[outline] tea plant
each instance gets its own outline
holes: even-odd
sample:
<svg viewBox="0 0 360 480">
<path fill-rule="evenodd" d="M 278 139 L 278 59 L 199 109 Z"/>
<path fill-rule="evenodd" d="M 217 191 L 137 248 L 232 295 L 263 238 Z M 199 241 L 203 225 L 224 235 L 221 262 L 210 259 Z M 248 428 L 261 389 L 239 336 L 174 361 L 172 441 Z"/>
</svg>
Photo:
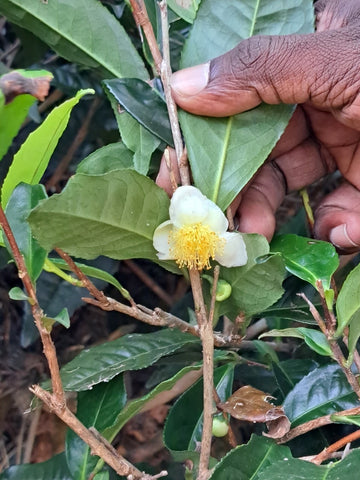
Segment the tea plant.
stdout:
<svg viewBox="0 0 360 480">
<path fill-rule="evenodd" d="M 9 22 L 31 31 L 56 52 L 66 65 L 82 65 L 84 87 L 51 110 L 14 155 L 1 187 L 0 223 L 2 228 L 1 246 L 8 251 L 16 265 L 24 289 L 15 287 L 8 293 L 13 300 L 23 301 L 33 316 L 49 368 L 50 380 L 30 387 L 31 392 L 68 426 L 64 452 L 42 463 L 11 466 L 0 475 L 1 480 L 18 478 L 39 479 L 152 479 L 170 476 L 170 472 L 146 473 L 123 457 L 111 444 L 127 421 L 154 404 L 172 404 L 164 428 L 164 443 L 175 461 L 184 463 L 184 478 L 203 480 L 306 478 L 357 478 L 360 462 L 360 453 L 354 442 L 359 438 L 360 392 L 358 377 L 360 362 L 357 346 L 359 335 L 359 266 L 353 267 L 337 293 L 334 277 L 340 262 L 333 245 L 293 233 L 278 234 L 270 245 L 261 235 L 238 233 L 234 228 L 230 205 L 269 155 L 292 115 L 294 106 L 263 104 L 253 110 L 227 118 L 197 117 L 176 109 L 170 90 L 171 67 L 181 68 L 207 61 L 255 34 L 309 33 L 313 28 L 313 9 L 311 0 L 270 1 L 232 0 L 155 1 L 101 2 L 97 0 L 1 0 L 0 11 Z M 144 333 L 134 333 L 87 348 L 60 368 L 51 330 L 60 323 L 65 330 L 71 325 L 65 297 L 60 311 L 53 312 L 52 298 L 41 298 L 43 272 L 54 274 L 75 287 L 88 289 L 82 301 L 104 311 L 125 315 L 157 329 Z M 100 147 L 81 161 L 61 192 L 53 194 L 41 184 L 57 145 L 68 124 L 74 107 L 94 95 L 107 95 L 122 140 Z M 142 305 L 111 273 L 88 262 L 101 256 L 115 260 L 146 259 L 189 282 L 193 301 L 180 314 Z M 53 76 L 50 71 L 28 69 L 9 72 L 0 77 L 0 153 L 4 158 L 36 98 L 43 102 Z M 129 399 L 124 374 L 153 366 L 160 379 L 141 397 Z M 154 182 L 161 155 L 168 166 L 173 192 L 172 199 Z M 108 296 L 97 286 L 98 279 L 116 289 L 119 297 Z M 322 426 L 335 424 L 350 425 L 339 429 L 336 441 Z M 67 392 L 77 392 L 76 416 L 70 408 Z M 350 443 L 352 451 L 342 458 L 335 453 Z M 55 82 L 60 83 L 59 70 L 54 70 Z M 336 461 L 320 465 L 333 457 Z"/>
</svg>

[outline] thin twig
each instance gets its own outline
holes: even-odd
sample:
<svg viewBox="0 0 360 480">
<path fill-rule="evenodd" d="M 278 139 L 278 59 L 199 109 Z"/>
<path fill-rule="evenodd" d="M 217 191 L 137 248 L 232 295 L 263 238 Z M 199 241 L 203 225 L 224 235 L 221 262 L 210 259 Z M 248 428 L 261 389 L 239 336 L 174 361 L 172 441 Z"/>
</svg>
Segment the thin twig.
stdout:
<svg viewBox="0 0 360 480">
<path fill-rule="evenodd" d="M 219 265 L 216 265 L 214 269 L 213 280 L 213 282 L 211 294 L 211 299 L 209 317 L 208 321 L 213 325 L 214 325 L 214 319 L 216 300 L 216 296 L 218 281 L 219 279 L 220 269 Z"/>
<path fill-rule="evenodd" d="M 336 328 L 336 319 L 333 311 L 329 309 L 326 301 L 324 289 L 323 284 L 321 280 L 317 280 L 316 283 L 316 287 L 320 295 L 321 302 L 324 310 L 325 321 L 327 329 L 327 335 L 328 337 L 333 336 L 334 333 Z"/>
<path fill-rule="evenodd" d="M 336 442 L 325 448 L 325 449 L 312 459 L 312 463 L 319 465 L 329 458 L 331 454 L 337 451 L 348 444 L 351 443 L 360 438 L 360 429 L 342 438 Z"/>
<path fill-rule="evenodd" d="M 329 342 L 331 350 L 335 359 L 341 368 L 353 390 L 360 400 L 360 387 L 359 382 L 357 378 L 346 364 L 346 360 L 339 346 L 335 340 L 330 339 Z"/>
<path fill-rule="evenodd" d="M 322 318 L 320 314 L 316 308 L 313 304 L 306 296 L 304 293 L 298 293 L 297 295 L 305 300 L 305 301 L 308 305 L 310 310 L 310 312 L 324 335 L 327 336 L 327 329 L 325 323 Z"/>
<path fill-rule="evenodd" d="M 44 316 L 37 299 L 34 285 L 33 285 L 24 261 L 4 212 L 0 204 L 0 224 L 9 243 L 16 264 L 18 269 L 18 273 L 28 294 L 33 316 L 42 340 L 44 353 L 46 357 L 50 371 L 53 393 L 47 392 L 37 385 L 35 385 L 29 390 L 33 393 L 47 405 L 61 419 L 81 438 L 91 447 L 93 453 L 98 455 L 116 471 L 121 476 L 127 476 L 132 475 L 134 479 L 150 480 L 152 477 L 141 472 L 119 455 L 113 447 L 109 444 L 102 437 L 98 438 L 83 425 L 67 407 L 66 401 L 59 370 L 55 347 L 53 343 L 49 332 L 45 327 L 42 320 Z M 73 265 L 77 270 L 77 265 Z"/>
<path fill-rule="evenodd" d="M 93 454 L 99 456 L 121 476 L 126 476 L 133 475 L 133 478 L 140 479 L 144 478 L 144 474 L 131 464 L 128 462 L 103 438 L 86 428 L 70 410 L 65 406 L 57 402 L 53 395 L 43 389 L 38 385 L 34 385 L 30 390 L 41 400 L 67 425 L 85 442 L 89 445 Z"/>
<path fill-rule="evenodd" d="M 164 155 L 165 163 L 166 164 L 169 175 L 170 182 L 173 193 L 177 188 L 177 182 L 176 177 L 171 160 L 170 149 L 169 145 L 164 151 Z M 173 152 L 175 150 L 171 149 L 172 153 Z"/>
<path fill-rule="evenodd" d="M 0 224 L 11 248 L 12 254 L 18 270 L 18 275 L 21 280 L 28 295 L 33 317 L 41 338 L 43 345 L 43 351 L 48 363 L 50 372 L 53 392 L 59 403 L 65 405 L 65 397 L 62 385 L 55 347 L 50 334 L 43 323 L 44 314 L 38 303 L 35 288 L 30 277 L 23 257 L 19 249 L 14 236 L 1 205 L 0 206 Z"/>
<path fill-rule="evenodd" d="M 55 249 L 59 256 L 65 260 L 71 270 L 83 283 L 83 284 L 94 298 L 82 298 L 85 302 L 98 307 L 105 311 L 117 311 L 150 325 L 161 327 L 175 328 L 185 333 L 189 333 L 200 338 L 199 328 L 188 323 L 177 317 L 158 308 L 152 310 L 144 306 L 135 304 L 133 298 L 131 306 L 126 305 L 110 297 L 105 296 L 104 293 L 97 289 L 91 281 L 74 262 L 71 257 L 60 249 Z M 242 337 L 235 335 L 225 336 L 219 333 L 215 333 L 214 336 L 215 345 L 218 347 L 228 347 L 239 348 L 242 341 Z"/>
<path fill-rule="evenodd" d="M 198 480 L 206 480 L 210 477 L 209 464 L 211 447 L 212 433 L 212 419 L 214 411 L 213 391 L 214 385 L 213 369 L 214 339 L 212 323 L 207 315 L 203 295 L 200 275 L 198 270 L 190 269 L 189 272 L 195 307 L 195 312 L 200 332 L 200 337 L 202 341 L 203 351 L 203 426 L 199 466 L 199 473 Z"/>
<path fill-rule="evenodd" d="M 311 420 L 292 429 L 285 435 L 281 438 L 277 440 L 277 443 L 280 444 L 286 443 L 291 440 L 295 438 L 308 432 L 321 427 L 329 424 L 336 423 L 336 418 L 337 416 L 341 417 L 345 416 L 360 415 L 360 407 L 356 407 L 354 408 L 330 414 Z"/>
<path fill-rule="evenodd" d="M 235 230 L 234 217 L 231 206 L 229 206 L 226 210 L 226 215 L 228 222 L 229 225 L 228 228 L 229 231 L 233 231 Z"/>
<path fill-rule="evenodd" d="M 297 294 L 308 303 L 311 313 L 318 324 L 321 330 L 324 334 L 329 344 L 333 357 L 341 368 L 353 390 L 360 400 L 360 386 L 358 380 L 351 370 L 346 364 L 346 360 L 339 346 L 333 337 L 334 329 L 334 320 L 326 305 L 324 298 L 322 298 L 324 308 L 327 313 L 326 322 L 324 322 L 316 308 L 307 298 L 303 293 Z M 320 295 L 323 296 L 323 289 L 321 294 L 322 283 L 320 282 L 318 286 L 320 289 Z"/>
<path fill-rule="evenodd" d="M 78 278 L 81 282 L 83 286 L 87 289 L 92 296 L 101 302 L 107 303 L 107 298 L 103 292 L 98 289 L 94 284 L 82 271 L 76 264 L 69 255 L 59 248 L 55 248 L 55 250 L 60 257 L 67 263 L 70 269 Z M 132 307 L 137 307 L 135 302 L 127 290 L 122 289 L 121 294 L 128 300 Z"/>
<path fill-rule="evenodd" d="M 169 42 L 167 8 L 167 4 L 165 0 L 159 2 L 159 6 L 161 15 L 163 58 L 161 65 L 161 76 L 170 122 L 179 168 L 180 176 L 182 185 L 190 185 L 190 174 L 187 159 L 186 150 L 184 149 L 177 112 L 177 107 L 172 95 L 170 83 L 171 73 Z"/>
<path fill-rule="evenodd" d="M 144 33 L 150 49 L 155 65 L 158 74 L 160 74 L 161 70 L 162 57 L 160 52 L 156 38 L 150 21 L 147 12 L 144 0 L 130 0 L 132 11 L 136 24 L 143 29 Z"/>
</svg>

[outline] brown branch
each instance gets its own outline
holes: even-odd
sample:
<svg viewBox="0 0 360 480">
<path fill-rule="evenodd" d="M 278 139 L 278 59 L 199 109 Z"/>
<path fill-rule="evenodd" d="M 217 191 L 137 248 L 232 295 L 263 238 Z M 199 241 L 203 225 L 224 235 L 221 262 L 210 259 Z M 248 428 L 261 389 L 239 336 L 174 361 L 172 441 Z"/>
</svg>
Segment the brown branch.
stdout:
<svg viewBox="0 0 360 480">
<path fill-rule="evenodd" d="M 216 265 L 214 269 L 213 280 L 213 282 L 211 294 L 211 300 L 209 316 L 208 321 L 212 324 L 210 325 L 214 325 L 214 319 L 216 300 L 216 296 L 218 281 L 219 279 L 220 269 L 219 265 Z"/>
<path fill-rule="evenodd" d="M 16 265 L 18 270 L 18 275 L 22 282 L 29 298 L 29 303 L 31 307 L 33 317 L 41 338 L 43 346 L 43 351 L 48 363 L 51 379 L 53 392 L 58 402 L 64 405 L 65 400 L 55 348 L 50 333 L 44 325 L 43 320 L 44 314 L 38 302 L 35 289 L 30 277 L 23 257 L 19 249 L 14 236 L 1 205 L 0 206 L 0 224 L 7 239 Z"/>
<path fill-rule="evenodd" d="M 115 470 L 120 475 L 135 479 L 144 480 L 150 480 L 156 478 L 160 478 L 159 476 L 153 477 L 142 473 L 118 454 L 114 448 L 103 438 L 99 434 L 99 437 L 85 427 L 66 406 L 66 401 L 59 370 L 55 347 L 53 343 L 49 332 L 43 324 L 44 315 L 38 303 L 34 286 L 29 275 L 24 259 L 19 249 L 7 219 L 1 206 L 0 207 L 0 224 L 12 250 L 13 256 L 18 269 L 18 273 L 23 283 L 28 296 L 35 322 L 40 334 L 43 345 L 43 350 L 47 360 L 50 371 L 53 393 L 48 392 L 44 390 L 38 385 L 34 385 L 30 390 L 50 408 L 62 420 L 81 438 L 91 447 L 93 453 L 99 456 Z M 73 267 L 79 270 L 75 263 Z M 94 287 L 94 293 L 99 291 Z M 164 471 L 160 476 L 164 476 Z M 81 271 L 78 272 L 83 275 Z"/>
<path fill-rule="evenodd" d="M 88 290 L 90 294 L 100 302 L 107 303 L 107 298 L 102 291 L 99 290 L 94 284 L 82 271 L 76 264 L 68 254 L 59 248 L 55 248 L 55 250 L 60 257 L 67 263 L 70 269 L 78 278 L 82 283 L 84 287 Z M 137 305 L 128 292 L 123 289 L 122 293 L 125 297 L 130 303 L 134 308 Z"/>
<path fill-rule="evenodd" d="M 175 192 L 178 186 L 176 176 L 171 159 L 171 153 L 169 152 L 174 152 L 176 156 L 176 151 L 170 147 L 169 146 L 164 150 L 164 154 L 165 164 L 166 164 L 169 175 L 169 176 L 172 192 Z"/>
<path fill-rule="evenodd" d="M 320 417 L 316 419 L 309 421 L 290 430 L 287 434 L 277 441 L 278 444 L 282 444 L 286 443 L 291 440 L 308 432 L 326 425 L 334 423 L 331 419 L 331 415 L 325 415 L 327 416 Z"/>
<path fill-rule="evenodd" d="M 177 112 L 177 107 L 172 95 L 170 83 L 171 75 L 172 75 L 170 61 L 169 38 L 168 31 L 167 6 L 166 1 L 160 1 L 159 5 L 161 16 L 162 37 L 163 51 L 163 59 L 161 65 L 161 76 L 170 122 L 178 162 L 181 181 L 182 185 L 190 185 L 190 173 L 187 161 L 186 149 L 184 149 Z"/>
<path fill-rule="evenodd" d="M 336 442 L 327 447 L 310 461 L 315 464 L 319 465 L 329 458 L 330 458 L 332 454 L 348 444 L 360 438 L 360 429 L 342 438 Z"/>
<path fill-rule="evenodd" d="M 99 456 L 121 476 L 129 477 L 132 474 L 132 478 L 144 480 L 154 478 L 143 473 L 126 460 L 115 450 L 113 446 L 97 433 L 92 430 L 86 428 L 70 410 L 65 406 L 57 402 L 56 398 L 48 392 L 44 390 L 38 385 L 34 385 L 30 390 L 41 400 L 67 425 L 86 443 L 90 446 L 92 454 Z"/>
<path fill-rule="evenodd" d="M 320 295 L 321 302 L 324 310 L 325 320 L 326 325 L 327 329 L 327 335 L 328 337 L 333 336 L 334 333 L 336 328 L 336 319 L 334 315 L 333 311 L 330 311 L 327 305 L 325 294 L 322 282 L 321 280 L 317 280 L 316 283 L 316 287 Z"/>
<path fill-rule="evenodd" d="M 359 382 L 356 376 L 352 373 L 351 368 L 346 366 L 346 360 L 339 346 L 335 340 L 330 339 L 329 342 L 333 355 L 335 359 L 341 368 L 353 390 L 360 400 L 360 387 Z"/>
<path fill-rule="evenodd" d="M 199 328 L 190 324 L 179 318 L 158 308 L 152 310 L 140 305 L 135 304 L 132 298 L 131 306 L 125 305 L 110 297 L 105 296 L 80 269 L 71 258 L 71 257 L 60 249 L 56 248 L 58 255 L 66 261 L 70 269 L 81 281 L 85 287 L 94 298 L 88 298 L 84 297 L 83 301 L 98 307 L 105 311 L 116 311 L 134 318 L 147 324 L 160 327 L 176 328 L 185 333 L 189 333 L 200 338 Z M 219 333 L 215 333 L 214 336 L 215 345 L 218 347 L 229 347 L 238 348 L 242 341 L 242 337 L 235 335 L 225 336 Z"/>
<path fill-rule="evenodd" d="M 206 312 L 202 289 L 200 274 L 198 270 L 190 269 L 189 273 L 195 305 L 195 312 L 200 332 L 200 336 L 203 348 L 203 426 L 199 466 L 199 473 L 198 480 L 206 480 L 210 477 L 209 464 L 211 447 L 212 433 L 212 421 L 214 410 L 213 392 L 214 386 L 213 368 L 214 342 L 213 328 L 212 323 L 208 317 Z"/>
<path fill-rule="evenodd" d="M 291 440 L 297 437 L 315 429 L 329 424 L 336 423 L 336 416 L 343 416 L 360 415 L 360 407 L 356 407 L 354 408 L 329 414 L 307 422 L 292 429 L 285 435 L 281 439 L 277 440 L 277 443 L 280 444 L 286 443 Z"/>
<path fill-rule="evenodd" d="M 142 28 L 144 32 L 147 41 L 155 64 L 156 71 L 160 76 L 161 68 L 162 58 L 155 35 L 153 29 L 152 25 L 149 19 L 144 1 L 145 0 L 130 0 L 133 15 L 137 26 Z"/>
<path fill-rule="evenodd" d="M 316 308 L 307 298 L 303 293 L 297 294 L 308 303 L 311 312 L 313 316 L 327 340 L 331 349 L 333 358 L 338 363 L 346 377 L 353 390 L 360 400 L 360 386 L 357 378 L 346 364 L 346 360 L 341 349 L 333 337 L 336 321 L 333 312 L 330 312 L 326 304 L 324 292 L 321 281 L 317 281 L 317 285 L 322 301 L 323 306 L 325 313 L 326 321 L 324 322 Z"/>
<path fill-rule="evenodd" d="M 298 293 L 297 295 L 303 299 L 308 304 L 310 311 L 310 312 L 317 323 L 323 334 L 327 337 L 327 330 L 326 325 L 317 309 L 316 308 L 313 304 L 306 296 L 304 293 Z"/>
</svg>

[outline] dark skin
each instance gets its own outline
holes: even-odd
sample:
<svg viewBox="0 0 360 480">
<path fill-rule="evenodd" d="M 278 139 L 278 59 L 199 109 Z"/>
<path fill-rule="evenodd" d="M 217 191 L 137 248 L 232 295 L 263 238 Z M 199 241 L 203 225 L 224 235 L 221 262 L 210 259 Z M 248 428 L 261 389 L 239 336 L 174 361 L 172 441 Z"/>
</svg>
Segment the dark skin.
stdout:
<svg viewBox="0 0 360 480">
<path fill-rule="evenodd" d="M 243 232 L 255 232 L 265 235 L 270 241 L 275 229 L 275 213 L 287 192 L 300 189 L 314 182 L 325 175 L 338 169 L 345 180 L 336 190 L 322 200 L 315 212 L 315 237 L 333 242 L 343 254 L 360 251 L 360 0 L 317 0 L 316 5 L 316 33 L 305 35 L 271 36 L 257 36 L 243 41 L 231 51 L 205 64 L 176 72 L 172 79 L 172 87 L 175 100 L 180 107 L 195 114 L 221 117 L 235 114 L 253 108 L 263 102 L 271 104 L 285 103 L 298 105 L 290 123 L 265 164 L 238 198 L 237 213 L 239 230 Z M 167 186 L 168 180 L 163 167 L 157 180 L 160 185 Z"/>
</svg>

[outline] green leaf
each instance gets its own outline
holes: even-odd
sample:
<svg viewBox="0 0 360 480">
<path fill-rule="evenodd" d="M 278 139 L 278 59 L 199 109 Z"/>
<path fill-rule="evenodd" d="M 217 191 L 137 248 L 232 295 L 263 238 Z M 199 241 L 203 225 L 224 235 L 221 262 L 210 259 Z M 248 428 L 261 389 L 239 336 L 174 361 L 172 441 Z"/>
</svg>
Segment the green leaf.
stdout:
<svg viewBox="0 0 360 480">
<path fill-rule="evenodd" d="M 181 461 L 188 458 L 188 451 L 196 452 L 197 443 L 201 441 L 203 408 L 203 398 L 202 394 L 203 388 L 203 380 L 200 379 L 178 399 L 171 409 L 167 419 L 164 431 L 164 442 L 167 448 L 170 449 L 172 454 L 177 461 Z M 225 401 L 230 396 L 232 392 L 234 364 L 228 364 L 214 369 L 214 383 L 221 401 Z"/>
<path fill-rule="evenodd" d="M 70 319 L 69 314 L 67 308 L 63 308 L 59 313 L 59 314 L 54 317 L 53 316 L 53 320 L 59 323 L 65 327 L 65 328 L 69 328 L 70 326 Z"/>
<path fill-rule="evenodd" d="M 330 417 L 333 422 L 340 423 L 355 425 L 360 427 L 360 415 L 340 415 L 334 414 Z"/>
<path fill-rule="evenodd" d="M 252 110 L 229 118 L 214 118 L 198 117 L 181 111 L 180 120 L 187 147 L 195 185 L 209 198 L 214 201 L 224 210 L 251 178 L 264 161 L 280 137 L 292 114 L 294 107 L 286 105 L 262 105 Z M 217 0 L 202 0 L 197 16 L 182 55 L 182 68 L 205 62 L 231 49 L 240 41 L 253 35 L 262 34 L 270 34 L 282 35 L 292 33 L 306 33 L 313 31 L 313 9 L 311 0 L 290 0 L 286 2 L 262 2 L 250 0 L 241 1 L 233 0 L 227 2 L 225 6 Z"/>
<path fill-rule="evenodd" d="M 196 13 L 201 2 L 201 0 L 168 0 L 168 6 L 177 14 L 183 19 L 192 24 L 196 16 Z"/>
<path fill-rule="evenodd" d="M 117 415 L 125 405 L 126 401 L 126 394 L 123 377 L 118 377 L 110 382 L 97 385 L 93 390 L 79 393 L 77 400 L 77 418 L 88 428 L 92 427 L 101 432 L 114 422 Z M 91 454 L 90 447 L 77 436 L 73 431 L 69 429 L 66 438 L 65 450 L 68 467 L 72 474 L 74 480 L 87 480 L 98 462 L 99 458 Z"/>
<path fill-rule="evenodd" d="M 271 330 L 260 335 L 259 338 L 268 337 L 292 337 L 299 338 L 303 339 L 308 346 L 317 353 L 321 355 L 328 356 L 332 357 L 332 352 L 329 344 L 326 339 L 325 335 L 321 332 L 317 330 L 301 327 L 295 328 L 289 328 L 280 330 L 276 329 Z"/>
<path fill-rule="evenodd" d="M 148 130 L 169 145 L 174 146 L 172 134 L 166 104 L 157 91 L 152 88 L 148 83 L 136 78 L 127 78 L 125 79 L 119 79 L 105 80 L 104 83 L 109 91 L 119 103 L 122 106 L 142 125 Z"/>
<path fill-rule="evenodd" d="M 109 480 L 110 476 L 109 478 L 109 472 L 107 471 L 102 471 L 104 472 L 100 472 L 95 475 L 94 480 Z"/>
<path fill-rule="evenodd" d="M 162 357 L 174 352 L 185 345 L 195 344 L 199 344 L 199 339 L 191 335 L 171 330 L 162 330 L 157 332 L 146 334 L 137 334 L 127 335 L 118 339 L 83 351 L 73 360 L 64 366 L 61 370 L 61 376 L 65 390 L 76 391 L 91 389 L 95 385 L 101 382 L 105 382 L 110 380 L 121 373 L 128 370 L 137 370 L 148 367 Z"/>
<path fill-rule="evenodd" d="M 4 471 L 0 476 L 0 480 L 18 480 L 22 479 L 31 480 L 74 480 L 68 469 L 65 459 L 64 453 L 61 453 L 51 458 L 51 459 L 44 462 L 33 464 L 28 464 L 13 466 Z"/>
<path fill-rule="evenodd" d="M 151 180 L 132 170 L 118 170 L 102 175 L 93 176 L 81 174 L 77 174 L 71 178 L 63 192 L 41 203 L 30 215 L 29 220 L 33 233 L 43 247 L 49 249 L 57 246 L 72 255 L 87 259 L 95 258 L 100 255 L 105 255 L 115 259 L 136 258 L 145 258 L 158 260 L 152 243 L 153 232 L 157 226 L 168 218 L 169 199 L 164 191 Z M 96 196 L 90 193 L 96 191 Z"/>
<path fill-rule="evenodd" d="M 26 294 L 21 288 L 17 287 L 13 287 L 8 292 L 10 299 L 17 301 L 29 301 L 29 297 Z"/>
<path fill-rule="evenodd" d="M 82 298 L 89 293 L 87 289 L 76 287 L 58 276 L 51 274 L 44 270 L 36 282 L 37 290 L 37 297 L 40 305 L 47 317 L 55 317 L 64 307 L 64 302 L 66 302 L 66 306 L 70 317 L 79 307 L 84 305 Z M 26 348 L 38 338 L 39 333 L 34 324 L 33 316 L 28 304 L 24 304 L 23 325 L 21 335 L 21 347 Z M 105 257 L 103 257 L 91 263 L 95 266 L 98 265 L 110 272 L 114 273 L 118 268 L 118 262 Z M 94 278 L 93 282 L 96 287 L 101 290 L 107 287 L 105 281 Z"/>
<path fill-rule="evenodd" d="M 320 331 L 313 329 L 306 328 L 302 327 L 297 328 L 303 336 L 306 344 L 314 351 L 320 355 L 332 357 L 333 355 L 329 344 L 324 334 Z"/>
<path fill-rule="evenodd" d="M 83 96 L 90 93 L 95 93 L 90 89 L 85 90 L 80 90 L 75 97 L 66 101 L 61 105 L 53 109 L 41 125 L 33 132 L 28 137 L 14 157 L 12 164 L 4 181 L 1 193 L 1 205 L 5 206 L 14 188 L 21 182 L 27 183 L 33 185 L 39 183 L 48 164 L 59 139 L 66 127 L 69 119 L 72 108 L 76 105 Z"/>
<path fill-rule="evenodd" d="M 246 244 L 248 259 L 247 264 L 241 267 L 227 268 L 221 268 L 220 273 L 220 278 L 227 281 L 232 286 L 232 293 L 230 297 L 219 304 L 219 314 L 229 316 L 232 320 L 241 313 L 250 316 L 263 311 L 277 301 L 283 293 L 282 282 L 284 278 L 285 271 L 282 258 L 278 255 L 266 256 L 269 251 L 269 246 L 265 238 L 259 235 L 254 234 L 242 235 Z"/>
<path fill-rule="evenodd" d="M 350 325 L 349 338 L 349 346 L 348 346 L 350 354 L 353 354 L 358 339 L 360 335 L 359 325 L 360 321 L 360 265 L 357 265 L 350 273 L 344 282 L 340 291 L 336 302 L 337 326 L 336 336 L 341 336 L 344 328 Z"/>
<path fill-rule="evenodd" d="M 291 359 L 280 362 L 273 362 L 272 367 L 275 379 L 281 393 L 281 398 L 277 393 L 276 397 L 278 402 L 282 402 L 288 393 L 294 388 L 296 383 L 300 381 L 302 378 L 308 374 L 310 370 L 318 367 L 318 364 L 314 361 L 310 359 Z"/>
<path fill-rule="evenodd" d="M 290 305 L 275 305 L 267 309 L 263 312 L 263 316 L 267 318 L 275 318 L 289 321 L 293 322 L 294 321 L 305 324 L 316 325 L 315 321 L 309 310 L 308 305 L 301 305 L 297 303 L 295 305 L 292 301 Z M 321 304 L 318 303 L 313 305 L 318 309 L 321 309 Z"/>
<path fill-rule="evenodd" d="M 326 465 L 315 465 L 310 462 L 297 459 L 288 456 L 271 463 L 264 471 L 260 472 L 258 477 L 253 477 L 259 480 L 281 480 L 285 479 L 290 480 L 298 480 L 302 479 L 321 480 L 357 479 L 359 474 L 360 462 L 360 451 L 357 449 L 349 453 L 343 460 L 336 462 L 332 462 Z"/>
<path fill-rule="evenodd" d="M 122 286 L 114 276 L 107 272 L 98 268 L 92 266 L 77 262 L 74 263 L 82 270 L 82 272 L 86 275 L 90 277 L 105 281 L 107 283 L 112 285 L 119 290 L 119 291 L 126 299 L 130 300 L 130 295 L 128 291 Z M 54 266 L 63 270 L 71 271 L 70 267 L 64 260 L 57 258 L 51 258 L 51 262 Z M 51 271 L 49 268 L 47 271 Z"/>
<path fill-rule="evenodd" d="M 13 139 L 20 129 L 27 115 L 30 108 L 35 103 L 35 98 L 30 95 L 25 94 L 18 96 L 11 102 L 6 105 L 0 106 L 0 161 L 6 153 Z"/>
<path fill-rule="evenodd" d="M 33 238 L 31 230 L 27 221 L 27 218 L 30 212 L 41 200 L 46 198 L 46 193 L 43 185 L 29 185 L 21 183 L 14 190 L 8 202 L 5 212 L 9 223 L 20 251 L 24 258 L 27 269 L 31 279 L 35 281 L 41 273 L 48 252 L 40 246 L 36 239 Z M 6 241 L 9 252 L 12 252 Z"/>
<path fill-rule="evenodd" d="M 133 161 L 134 153 L 127 148 L 123 143 L 119 142 L 118 143 L 110 144 L 98 149 L 87 157 L 82 160 L 77 167 L 77 173 L 92 174 L 90 175 L 103 174 L 115 170 L 133 168 Z"/>
<path fill-rule="evenodd" d="M 287 396 L 283 404 L 285 412 L 291 422 L 293 427 L 322 416 L 355 407 L 357 404 L 357 396 L 353 391 L 340 367 L 332 364 L 317 368 L 311 372 L 301 380 Z"/>
<path fill-rule="evenodd" d="M 48 2 L 28 0 L 1 0 L 0 13 L 6 16 L 8 20 L 21 26 L 33 32 L 61 56 L 71 62 L 77 62 L 87 67 L 99 69 L 103 76 L 120 77 L 136 77 L 144 79 L 149 78 L 143 63 L 122 26 L 110 12 L 98 0 L 77 0 L 75 4 L 72 0 L 52 0 Z"/>
<path fill-rule="evenodd" d="M 281 253 L 284 259 L 286 268 L 294 275 L 310 283 L 317 289 L 316 281 L 321 280 L 324 290 L 329 290 L 332 276 L 339 264 L 339 259 L 334 246 L 327 242 L 298 236 L 293 234 L 276 236 L 271 245 L 271 251 Z"/>
<path fill-rule="evenodd" d="M 142 407 L 152 399 L 162 392 L 170 390 L 176 383 L 188 373 L 193 371 L 200 370 L 203 364 L 199 363 L 198 364 L 189 366 L 183 368 L 173 376 L 157 385 L 152 391 L 140 398 L 130 401 L 119 413 L 113 424 L 102 433 L 110 442 L 114 437 L 127 422 L 134 416 L 141 411 Z"/>
<path fill-rule="evenodd" d="M 279 446 L 272 440 L 264 437 L 260 437 L 253 435 L 248 444 L 237 447 L 229 452 L 216 466 L 209 480 L 258 480 L 261 473 L 265 471 L 268 466 L 274 463 L 291 457 L 291 452 L 289 448 L 284 446 Z M 272 480 L 273 477 L 266 477 Z M 313 478 L 311 477 L 303 477 L 306 478 Z"/>
<path fill-rule="evenodd" d="M 105 86 L 105 92 L 107 95 L 111 104 L 114 114 L 116 118 L 121 138 L 128 149 L 134 152 L 133 162 L 135 170 L 143 174 L 147 174 L 150 164 L 151 156 L 155 150 L 159 147 L 161 140 L 141 125 L 138 121 L 125 111 L 119 112 L 119 105 L 117 101 L 110 91 Z"/>
</svg>

